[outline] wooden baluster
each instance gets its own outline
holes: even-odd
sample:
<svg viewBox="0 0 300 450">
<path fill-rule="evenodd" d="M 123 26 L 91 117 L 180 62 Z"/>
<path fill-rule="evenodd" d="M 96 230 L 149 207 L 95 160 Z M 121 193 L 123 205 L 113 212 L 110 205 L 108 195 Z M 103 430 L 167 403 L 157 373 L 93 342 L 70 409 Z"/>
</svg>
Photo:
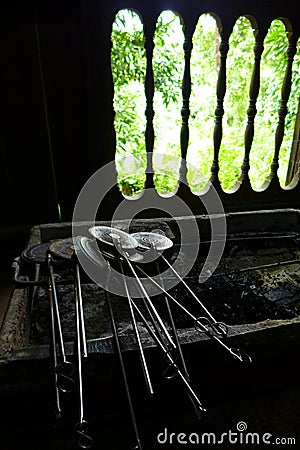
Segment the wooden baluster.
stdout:
<svg viewBox="0 0 300 450">
<path fill-rule="evenodd" d="M 289 97 L 291 89 L 292 75 L 292 67 L 293 61 L 296 51 L 296 41 L 294 38 L 292 31 L 288 31 L 287 34 L 288 39 L 287 58 L 287 64 L 281 91 L 281 96 L 280 107 L 278 111 L 278 124 L 276 129 L 275 138 L 275 147 L 273 159 L 271 165 L 271 170 L 267 181 L 271 182 L 275 180 L 279 182 L 277 173 L 279 166 L 279 154 L 284 134 L 285 117 L 286 117 L 288 109 L 287 108 L 287 104 Z"/>
<path fill-rule="evenodd" d="M 185 65 L 182 83 L 182 110 L 181 108 L 182 123 L 180 135 L 181 151 L 181 156 L 182 158 L 180 170 L 180 179 L 183 183 L 187 184 L 186 177 L 186 159 L 189 140 L 189 119 L 190 113 L 189 102 L 191 91 L 191 75 L 190 64 L 192 48 L 193 48 L 192 37 L 194 31 L 195 25 L 191 26 L 184 24 L 183 28 L 184 36 L 184 46 L 183 44 Z"/>
<path fill-rule="evenodd" d="M 154 111 L 153 105 L 154 91 L 153 59 L 154 42 L 153 40 L 155 28 L 155 22 L 151 23 L 147 22 L 144 27 L 145 41 L 146 58 L 147 64 L 146 68 L 145 85 L 146 107 L 145 114 L 147 119 L 145 137 L 146 141 L 147 163 L 147 168 L 145 188 L 154 188 L 153 175 L 153 171 L 152 156 L 154 145 L 154 129 L 153 125 Z"/>
<path fill-rule="evenodd" d="M 254 33 L 255 37 L 254 54 L 254 63 L 250 86 L 249 91 L 249 106 L 247 112 L 248 119 L 245 131 L 244 141 L 245 149 L 244 159 L 241 168 L 241 175 L 239 181 L 241 183 L 247 180 L 247 185 L 249 182 L 250 158 L 250 152 L 254 136 L 254 124 L 255 118 L 257 111 L 256 104 L 259 92 L 260 86 L 260 65 L 262 53 L 264 48 L 263 43 L 265 35 L 267 30 L 263 31 L 261 30 L 255 29 Z"/>
<path fill-rule="evenodd" d="M 226 61 L 227 55 L 229 48 L 228 40 L 229 36 L 224 34 L 222 26 L 217 26 L 221 37 L 221 42 L 219 47 L 220 55 L 220 67 L 218 76 L 217 87 L 217 106 L 215 112 L 215 124 L 213 137 L 214 143 L 214 157 L 211 169 L 211 182 L 215 185 L 219 185 L 219 180 L 218 176 L 219 170 L 219 154 L 223 131 L 222 128 L 222 122 L 224 114 L 224 98 L 226 90 Z"/>
</svg>

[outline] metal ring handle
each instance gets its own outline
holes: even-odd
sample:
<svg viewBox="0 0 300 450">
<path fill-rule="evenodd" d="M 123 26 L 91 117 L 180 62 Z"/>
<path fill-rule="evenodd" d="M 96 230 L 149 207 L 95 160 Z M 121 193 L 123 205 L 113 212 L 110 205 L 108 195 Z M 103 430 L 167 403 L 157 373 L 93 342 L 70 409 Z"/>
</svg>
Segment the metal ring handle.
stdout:
<svg viewBox="0 0 300 450">
<path fill-rule="evenodd" d="M 76 424 L 75 427 L 75 432 L 79 435 L 78 446 L 83 449 L 87 449 L 92 448 L 94 442 L 92 437 L 88 435 L 89 424 L 86 420 L 82 420 L 82 421 Z"/>
<path fill-rule="evenodd" d="M 211 324 L 210 320 L 206 317 L 199 316 L 201 317 L 197 317 L 194 322 L 194 328 L 199 332 L 204 333 L 208 332 Z"/>
<path fill-rule="evenodd" d="M 228 326 L 223 322 L 212 322 L 209 318 L 205 317 L 197 317 L 195 321 L 194 322 L 194 326 L 197 332 L 205 333 L 211 337 L 223 338 L 228 336 Z"/>
<path fill-rule="evenodd" d="M 228 333 L 228 325 L 223 322 L 214 322 L 216 323 L 211 323 L 211 328 L 218 336 L 219 337 L 227 337 Z"/>
<path fill-rule="evenodd" d="M 72 363 L 67 361 L 65 361 L 56 365 L 55 370 L 56 376 L 57 374 L 57 379 L 56 384 L 59 390 L 64 393 L 70 393 L 74 390 L 75 384 L 75 382 L 72 376 L 74 372 L 74 367 Z"/>
</svg>

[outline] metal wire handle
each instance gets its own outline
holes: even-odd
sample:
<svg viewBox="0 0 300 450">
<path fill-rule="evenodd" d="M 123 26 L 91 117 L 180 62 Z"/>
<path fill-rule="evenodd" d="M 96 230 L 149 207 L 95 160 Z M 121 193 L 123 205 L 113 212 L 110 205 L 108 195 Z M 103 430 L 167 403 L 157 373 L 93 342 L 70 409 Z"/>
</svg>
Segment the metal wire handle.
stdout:
<svg viewBox="0 0 300 450">
<path fill-rule="evenodd" d="M 150 280 L 170 299 L 190 317 L 194 321 L 195 329 L 199 332 L 206 333 L 208 337 L 216 341 L 235 358 L 243 362 L 247 361 L 251 362 L 252 361 L 251 357 L 241 350 L 239 349 L 231 349 L 223 340 L 223 335 L 222 337 L 215 333 L 212 333 L 211 330 L 212 328 L 205 324 L 201 322 L 200 318 L 195 317 L 188 309 L 183 306 L 180 302 L 161 286 L 142 269 L 137 266 L 141 273 L 142 273 Z M 212 322 L 209 321 L 209 325 L 210 323 L 218 323 L 215 320 Z M 209 319 L 205 317 L 205 320 Z"/>
<path fill-rule="evenodd" d="M 235 358 L 242 362 L 249 363 L 253 362 L 252 361 L 252 359 L 243 349 L 231 347 L 229 350 L 230 352 L 233 356 Z"/>
<path fill-rule="evenodd" d="M 168 365 L 166 369 L 163 371 L 162 375 L 165 379 L 170 380 L 176 376 L 177 374 L 177 362 L 179 358 L 180 355 L 178 350 L 170 349 L 171 350 L 167 350 L 164 356 L 165 360 L 166 360 Z M 168 359 L 170 355 L 172 360 Z"/>
</svg>

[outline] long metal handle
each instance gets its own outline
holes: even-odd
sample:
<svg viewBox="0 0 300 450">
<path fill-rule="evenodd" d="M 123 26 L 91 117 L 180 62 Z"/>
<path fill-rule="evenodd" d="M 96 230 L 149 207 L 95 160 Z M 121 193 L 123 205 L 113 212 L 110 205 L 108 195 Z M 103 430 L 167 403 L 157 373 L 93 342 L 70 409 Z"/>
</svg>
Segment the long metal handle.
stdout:
<svg viewBox="0 0 300 450">
<path fill-rule="evenodd" d="M 162 255 L 161 256 L 162 260 L 164 261 L 178 279 L 185 287 L 188 291 L 193 297 L 205 312 L 210 318 L 212 321 L 216 323 L 217 322 L 216 320 L 210 312 L 200 300 L 188 285 L 184 280 L 173 267 L 166 258 Z"/>
<path fill-rule="evenodd" d="M 110 297 L 108 291 L 105 291 L 106 295 L 106 300 L 113 331 L 114 339 L 121 369 L 127 397 L 129 407 L 131 416 L 131 419 L 134 430 L 136 440 L 136 444 L 135 448 L 141 450 L 142 450 L 142 447 L 138 429 L 134 410 L 132 400 L 128 383 L 127 376 L 122 354 L 119 338 L 118 334 L 117 329 Z"/>
<path fill-rule="evenodd" d="M 162 351 L 172 367 L 179 377 L 187 389 L 190 398 L 192 398 L 194 406 L 197 405 L 200 411 L 206 411 L 202 404 L 198 397 L 192 388 L 189 382 L 179 368 L 173 358 L 170 351 L 166 348 L 164 344 L 157 336 L 153 331 L 149 325 L 146 319 L 142 313 L 133 300 L 131 300 L 133 306 L 137 313 L 140 317 L 152 338 L 157 345 Z"/>
<path fill-rule="evenodd" d="M 149 372 L 146 361 L 140 335 L 135 317 L 134 311 L 132 306 L 131 297 L 128 288 L 122 262 L 120 260 L 120 266 L 121 272 L 123 276 L 124 285 L 128 302 L 128 306 L 135 336 L 137 343 L 139 354 L 142 366 L 144 377 L 149 395 L 153 397 L 154 393 L 150 377 Z"/>
<path fill-rule="evenodd" d="M 58 363 L 56 360 L 55 368 L 56 376 L 57 374 L 56 381 L 57 386 L 62 392 L 67 393 L 72 392 L 74 388 L 75 382 L 72 376 L 74 372 L 74 368 L 73 364 L 69 361 L 67 361 L 64 344 L 62 330 L 56 287 L 53 268 L 52 263 L 52 258 L 49 253 L 47 259 L 48 264 L 49 276 L 49 280 L 51 291 L 51 295 L 53 308 L 55 315 L 57 327 L 60 352 L 62 358 L 62 362 Z M 53 316 L 53 326 L 55 320 Z"/>
<path fill-rule="evenodd" d="M 59 310 L 57 294 L 55 281 L 53 267 L 51 263 L 51 257 L 52 256 L 48 255 L 49 267 L 49 274 L 53 296 L 55 312 L 57 324 L 59 340 L 60 351 L 62 358 L 64 362 L 66 361 L 66 357 L 64 345 L 63 338 L 61 323 L 60 314 Z"/>
<path fill-rule="evenodd" d="M 75 267 L 75 279 L 77 294 L 78 299 L 78 303 L 80 322 L 80 334 L 82 339 L 83 353 L 83 357 L 87 359 L 88 353 L 87 348 L 87 344 L 85 326 L 84 316 L 83 303 L 81 286 L 80 273 L 80 269 L 78 264 L 76 264 Z"/>
<path fill-rule="evenodd" d="M 55 324 L 54 313 L 53 294 L 52 287 L 50 282 L 49 280 L 48 289 L 48 293 L 50 306 L 51 326 L 52 349 L 53 354 L 53 358 L 54 370 L 57 366 L 57 358 L 56 341 Z M 57 374 L 55 370 L 54 371 L 55 388 L 56 402 L 56 408 L 55 412 L 56 418 L 60 418 L 62 414 L 62 411 L 60 401 L 59 390 L 57 381 Z"/>
<path fill-rule="evenodd" d="M 78 373 L 78 381 L 79 387 L 78 385 L 79 395 L 79 423 L 82 423 L 84 419 L 83 416 L 84 407 L 83 406 L 83 393 L 82 370 L 82 363 L 81 336 L 80 317 L 79 308 L 79 304 L 78 293 L 76 289 L 75 292 L 75 312 L 76 322 L 77 356 L 77 361 L 78 367 L 77 365 Z"/>
<path fill-rule="evenodd" d="M 172 348 L 176 349 L 176 345 L 157 311 L 150 298 L 142 283 L 135 270 L 129 259 L 127 254 L 125 254 L 124 257 L 132 272 L 136 280 L 138 285 L 142 292 L 145 299 L 146 299 L 149 306 L 166 338 L 168 342 L 171 346 Z"/>
<path fill-rule="evenodd" d="M 171 325 L 171 326 L 176 344 L 181 362 L 185 375 L 188 381 L 190 378 L 185 361 L 182 350 L 177 330 L 175 324 L 170 304 L 168 300 L 168 298 L 164 293 L 164 299 L 166 306 Z M 164 287 L 163 284 L 163 280 L 161 276 L 160 269 L 158 264 L 156 261 L 156 266 L 157 272 L 160 278 L 162 286 Z"/>
<path fill-rule="evenodd" d="M 81 330 L 80 302 L 79 298 L 78 291 L 75 286 L 75 308 L 76 328 L 77 350 L 77 357 L 78 383 L 79 405 L 79 422 L 75 426 L 75 432 L 79 435 L 78 446 L 83 449 L 90 449 L 93 445 L 93 439 L 89 436 L 88 432 L 89 424 L 84 418 L 83 390 L 82 364 L 82 358 L 81 339 L 82 341 Z"/>
</svg>

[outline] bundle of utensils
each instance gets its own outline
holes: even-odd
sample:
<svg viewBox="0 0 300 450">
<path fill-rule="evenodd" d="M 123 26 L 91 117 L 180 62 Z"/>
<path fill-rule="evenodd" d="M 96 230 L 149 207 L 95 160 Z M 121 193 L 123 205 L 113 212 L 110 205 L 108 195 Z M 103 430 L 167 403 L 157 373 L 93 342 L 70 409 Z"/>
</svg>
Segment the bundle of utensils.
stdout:
<svg viewBox="0 0 300 450">
<path fill-rule="evenodd" d="M 51 323 L 51 338 L 56 398 L 56 416 L 60 417 L 62 413 L 61 396 L 76 391 L 78 396 L 78 421 L 75 427 L 78 438 L 78 446 L 83 449 L 92 448 L 93 440 L 89 432 L 89 424 L 85 417 L 84 402 L 83 364 L 88 356 L 88 344 L 86 336 L 84 316 L 84 303 L 81 280 L 81 259 L 85 258 L 93 264 L 97 271 L 105 274 L 105 283 L 101 285 L 105 292 L 105 297 L 110 320 L 115 350 L 119 362 L 135 438 L 134 449 L 143 449 L 133 404 L 126 368 L 123 356 L 122 343 L 111 299 L 110 284 L 117 273 L 116 283 L 122 284 L 122 292 L 127 304 L 134 337 L 148 396 L 153 397 L 155 393 L 138 323 L 142 323 L 148 334 L 161 353 L 167 365 L 162 375 L 167 379 L 177 378 L 181 383 L 194 409 L 196 416 L 200 418 L 205 409 L 192 385 L 179 335 L 175 323 L 173 308 L 177 308 L 193 322 L 196 333 L 204 334 L 239 362 L 251 362 L 250 356 L 240 348 L 233 348 L 228 343 L 228 326 L 223 322 L 217 321 L 202 301 L 181 276 L 164 254 L 168 250 L 173 247 L 173 241 L 160 231 L 128 233 L 115 227 L 101 226 L 89 227 L 89 236 L 79 236 L 33 247 L 22 254 L 22 258 L 28 262 L 45 265 L 46 271 Z M 74 347 L 76 356 L 73 363 L 67 359 L 63 337 L 54 268 L 62 260 L 68 262 L 73 272 L 75 312 L 76 339 Z M 187 305 L 173 295 L 168 288 L 162 266 L 167 268 L 168 272 L 187 292 L 188 302 L 195 305 L 203 311 L 203 315 L 197 317 Z M 20 261 L 15 260 L 14 264 L 15 272 L 15 282 L 26 283 L 18 279 Z M 166 316 L 162 317 L 156 305 L 157 298 L 163 303 Z M 41 285 L 37 278 L 27 284 Z"/>
<path fill-rule="evenodd" d="M 89 232 L 94 239 L 83 237 L 76 237 L 76 249 L 99 266 L 99 270 L 103 270 L 103 264 L 106 265 L 107 277 L 106 300 L 112 327 L 116 350 L 119 360 L 136 440 L 135 449 L 142 449 L 141 440 L 139 434 L 122 353 L 122 348 L 109 291 L 109 278 L 116 269 L 123 281 L 132 326 L 136 342 L 147 391 L 151 398 L 154 394 L 154 390 L 137 321 L 142 323 L 167 362 L 167 366 L 163 376 L 168 379 L 176 377 L 180 380 L 191 402 L 196 414 L 200 418 L 205 409 L 191 384 L 190 377 L 185 360 L 174 318 L 172 308 L 176 306 L 193 321 L 196 332 L 205 334 L 234 358 L 242 362 L 251 362 L 250 356 L 242 349 L 230 347 L 226 341 L 228 334 L 228 327 L 225 323 L 217 321 L 186 282 L 163 254 L 165 250 L 172 248 L 173 242 L 165 234 L 158 232 L 138 232 L 130 234 L 116 228 L 104 226 L 96 226 L 89 229 Z M 168 268 L 177 280 L 187 290 L 190 301 L 195 302 L 203 311 L 203 316 L 197 317 L 179 300 L 164 287 L 164 275 L 160 268 L 162 262 Z M 163 320 L 154 302 L 149 288 L 151 284 L 156 288 L 155 293 L 160 292 L 167 311 L 168 321 Z M 99 259 L 98 249 L 104 258 Z M 141 300 L 143 308 L 138 304 L 137 299 Z M 151 267 L 151 276 L 146 270 Z"/>
</svg>

